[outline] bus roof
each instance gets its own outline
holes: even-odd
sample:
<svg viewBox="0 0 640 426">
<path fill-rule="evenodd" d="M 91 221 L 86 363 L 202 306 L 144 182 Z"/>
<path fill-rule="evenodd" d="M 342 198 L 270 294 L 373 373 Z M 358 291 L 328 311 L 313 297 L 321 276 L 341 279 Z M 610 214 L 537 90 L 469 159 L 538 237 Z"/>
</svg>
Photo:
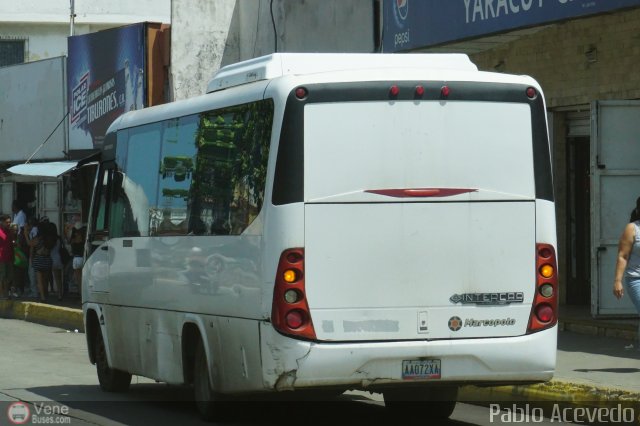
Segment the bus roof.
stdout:
<svg viewBox="0 0 640 426">
<path fill-rule="evenodd" d="M 364 69 L 398 68 L 402 67 L 478 71 L 476 67 L 465 54 L 380 54 L 328 53 L 275 53 L 270 55 L 260 57 L 222 67 L 208 84 L 207 93 L 213 92 L 256 81 L 270 79 L 288 75 L 298 75 L 337 71 Z"/>
</svg>

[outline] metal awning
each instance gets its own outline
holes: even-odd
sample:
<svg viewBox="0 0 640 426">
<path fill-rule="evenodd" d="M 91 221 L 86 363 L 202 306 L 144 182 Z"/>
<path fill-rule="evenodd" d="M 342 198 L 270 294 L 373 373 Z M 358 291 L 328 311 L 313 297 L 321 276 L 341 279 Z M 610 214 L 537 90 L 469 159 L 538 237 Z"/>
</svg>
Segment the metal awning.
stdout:
<svg viewBox="0 0 640 426">
<path fill-rule="evenodd" d="M 7 169 L 10 172 L 16 174 L 29 176 L 48 177 L 57 177 L 77 167 L 79 161 L 60 161 L 58 162 L 32 163 L 15 165 Z"/>
<path fill-rule="evenodd" d="M 84 158 L 75 160 L 33 163 L 20 164 L 7 168 L 8 171 L 14 174 L 37 177 L 45 177 L 56 178 L 78 167 L 89 164 L 96 161 L 99 157 L 99 153 L 94 153 Z"/>
</svg>

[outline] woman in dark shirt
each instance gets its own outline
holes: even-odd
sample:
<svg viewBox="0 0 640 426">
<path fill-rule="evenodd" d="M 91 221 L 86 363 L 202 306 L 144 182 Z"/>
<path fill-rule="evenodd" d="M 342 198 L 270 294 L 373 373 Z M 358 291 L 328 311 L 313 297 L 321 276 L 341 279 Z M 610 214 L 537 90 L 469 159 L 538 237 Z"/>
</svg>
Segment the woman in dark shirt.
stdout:
<svg viewBox="0 0 640 426">
<path fill-rule="evenodd" d="M 52 263 L 51 252 L 56 242 L 56 238 L 48 222 L 43 222 L 38 225 L 38 235 L 28 243 L 34 251 L 32 262 L 36 275 L 37 284 L 40 300 L 42 302 L 46 301 L 48 284 L 52 269 L 53 261 Z"/>
</svg>

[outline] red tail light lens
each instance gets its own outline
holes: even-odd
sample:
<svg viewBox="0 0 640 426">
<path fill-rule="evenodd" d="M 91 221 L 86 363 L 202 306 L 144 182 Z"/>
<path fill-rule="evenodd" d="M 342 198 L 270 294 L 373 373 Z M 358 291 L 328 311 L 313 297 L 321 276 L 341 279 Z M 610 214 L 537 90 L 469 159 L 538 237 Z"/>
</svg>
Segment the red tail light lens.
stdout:
<svg viewBox="0 0 640 426">
<path fill-rule="evenodd" d="M 286 325 L 291 329 L 297 329 L 303 326 L 305 322 L 305 313 L 299 310 L 294 310 L 287 313 L 285 317 L 286 321 Z"/>
<path fill-rule="evenodd" d="M 306 297 L 304 267 L 304 248 L 295 248 L 286 250 L 281 254 L 276 275 L 273 297 L 271 321 L 275 329 L 284 334 L 292 336 L 315 340 L 316 338 Z"/>
<path fill-rule="evenodd" d="M 528 334 L 553 327 L 557 322 L 558 300 L 558 284 L 557 263 L 554 246 L 547 244 L 542 244 L 540 243 L 536 245 L 535 293 L 527 332 Z"/>
<path fill-rule="evenodd" d="M 551 322 L 554 318 L 554 312 L 550 305 L 545 304 L 541 304 L 536 307 L 536 311 L 535 313 L 537 318 L 540 322 L 547 323 Z"/>
</svg>

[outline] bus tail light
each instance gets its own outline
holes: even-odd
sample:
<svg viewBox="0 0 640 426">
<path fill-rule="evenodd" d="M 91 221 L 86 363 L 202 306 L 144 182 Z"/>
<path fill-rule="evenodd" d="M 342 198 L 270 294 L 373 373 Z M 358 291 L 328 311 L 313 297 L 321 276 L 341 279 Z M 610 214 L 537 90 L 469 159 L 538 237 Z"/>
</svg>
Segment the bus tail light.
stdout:
<svg viewBox="0 0 640 426">
<path fill-rule="evenodd" d="M 540 243 L 536 245 L 536 285 L 532 308 L 527 332 L 528 334 L 543 330 L 552 327 L 557 323 L 558 307 L 558 282 L 557 263 L 554 246 Z"/>
<path fill-rule="evenodd" d="M 312 322 L 306 297 L 305 286 L 304 261 L 304 248 L 294 248 L 286 250 L 281 254 L 277 270 L 273 296 L 271 321 L 275 329 L 284 334 L 292 336 L 315 340 L 316 336 Z"/>
</svg>

